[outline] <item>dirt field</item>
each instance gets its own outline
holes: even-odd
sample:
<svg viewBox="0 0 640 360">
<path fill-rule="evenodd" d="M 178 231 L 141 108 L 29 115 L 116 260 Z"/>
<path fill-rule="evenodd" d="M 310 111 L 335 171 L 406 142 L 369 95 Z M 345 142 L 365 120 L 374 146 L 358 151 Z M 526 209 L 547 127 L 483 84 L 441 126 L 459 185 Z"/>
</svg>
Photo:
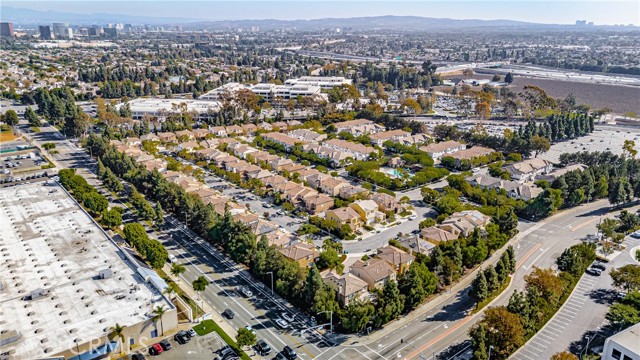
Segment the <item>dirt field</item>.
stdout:
<svg viewBox="0 0 640 360">
<path fill-rule="evenodd" d="M 533 85 L 541 87 L 551 96 L 555 98 L 565 98 L 568 94 L 573 93 L 576 99 L 578 104 L 587 104 L 591 105 L 593 109 L 597 109 L 606 107 L 611 108 L 614 112 L 623 113 L 628 111 L 635 112 L 640 112 L 640 88 L 634 87 L 621 86 L 575 82 L 540 79 L 534 79 L 515 77 L 513 83 L 510 88 L 515 92 L 520 92 L 525 85 Z"/>
</svg>

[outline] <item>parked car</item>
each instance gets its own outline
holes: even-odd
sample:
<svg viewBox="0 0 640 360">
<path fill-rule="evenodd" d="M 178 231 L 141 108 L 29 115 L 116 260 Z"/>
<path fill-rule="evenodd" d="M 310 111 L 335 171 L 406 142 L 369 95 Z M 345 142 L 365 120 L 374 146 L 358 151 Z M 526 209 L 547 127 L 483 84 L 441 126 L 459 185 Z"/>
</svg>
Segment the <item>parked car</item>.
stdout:
<svg viewBox="0 0 640 360">
<path fill-rule="evenodd" d="M 586 270 L 587 275 L 588 274 L 594 276 L 600 276 L 602 271 L 592 267 L 591 267 Z"/>
<path fill-rule="evenodd" d="M 141 353 L 136 353 L 132 355 L 131 360 L 146 360 L 146 357 Z"/>
<path fill-rule="evenodd" d="M 159 343 L 161 346 L 163 350 L 163 351 L 167 351 L 172 349 L 172 347 L 170 343 L 167 339 L 164 339 L 159 342 Z"/>
<path fill-rule="evenodd" d="M 633 232 L 632 234 L 629 235 L 633 238 L 639 239 L 640 237 L 640 231 L 635 231 L 637 232 Z"/>
<path fill-rule="evenodd" d="M 600 262 L 596 262 L 591 265 L 592 268 L 597 269 L 603 271 L 607 270 L 606 269 L 606 265 Z"/>
<path fill-rule="evenodd" d="M 285 346 L 282 351 L 283 352 L 287 359 L 292 360 L 297 358 L 298 356 L 296 352 L 290 347 L 289 346 Z"/>
<path fill-rule="evenodd" d="M 193 338 L 197 336 L 197 334 L 194 329 L 189 329 L 188 331 L 187 329 L 187 335 L 190 337 L 188 338 Z"/>
<path fill-rule="evenodd" d="M 219 350 L 219 352 L 220 358 L 224 360 L 225 359 L 229 359 L 237 356 L 236 352 L 229 346 L 226 346 Z"/>
<path fill-rule="evenodd" d="M 287 360 L 287 358 L 285 354 L 281 352 L 277 353 L 275 357 L 271 360 Z"/>
<path fill-rule="evenodd" d="M 155 344 L 153 344 L 149 349 L 149 354 L 152 355 L 158 355 L 162 353 L 163 351 L 163 349 L 161 345 L 157 343 Z"/>
<path fill-rule="evenodd" d="M 417 219 L 417 215 L 416 214 L 412 214 L 409 218 L 409 220 L 413 220 Z"/>
<path fill-rule="evenodd" d="M 235 314 L 232 310 L 227 308 L 222 313 L 222 315 L 228 319 L 233 319 L 235 315 Z"/>
<path fill-rule="evenodd" d="M 267 342 L 261 339 L 257 341 L 256 345 L 256 349 L 258 353 L 262 356 L 265 356 L 271 353 L 273 351 Z"/>
<path fill-rule="evenodd" d="M 255 329 L 252 329 L 254 328 L 250 325 L 247 325 L 245 328 L 255 335 Z"/>
<path fill-rule="evenodd" d="M 190 339 L 188 335 L 185 331 L 179 331 L 178 333 L 174 335 L 174 340 L 180 344 L 182 345 L 187 343 L 191 340 Z"/>
</svg>

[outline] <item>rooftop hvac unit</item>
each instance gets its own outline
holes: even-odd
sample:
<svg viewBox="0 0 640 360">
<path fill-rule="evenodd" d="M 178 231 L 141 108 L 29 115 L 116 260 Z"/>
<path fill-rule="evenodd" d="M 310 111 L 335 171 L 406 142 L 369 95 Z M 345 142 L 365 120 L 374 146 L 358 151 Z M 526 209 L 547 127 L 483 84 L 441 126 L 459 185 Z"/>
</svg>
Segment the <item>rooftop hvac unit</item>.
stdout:
<svg viewBox="0 0 640 360">
<path fill-rule="evenodd" d="M 39 288 L 32 291 L 31 292 L 31 300 L 33 300 L 37 299 L 46 295 L 46 291 L 42 288 Z"/>
<path fill-rule="evenodd" d="M 104 269 L 99 272 L 99 276 L 101 279 L 105 279 L 109 278 L 113 275 L 113 271 L 110 269 Z"/>
</svg>

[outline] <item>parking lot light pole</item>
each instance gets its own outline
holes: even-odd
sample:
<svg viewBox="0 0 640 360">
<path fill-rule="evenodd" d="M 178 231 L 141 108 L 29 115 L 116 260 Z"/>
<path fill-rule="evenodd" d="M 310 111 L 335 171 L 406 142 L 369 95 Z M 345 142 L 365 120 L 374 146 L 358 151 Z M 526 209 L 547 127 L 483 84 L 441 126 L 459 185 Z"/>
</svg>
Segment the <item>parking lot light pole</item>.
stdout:
<svg viewBox="0 0 640 360">
<path fill-rule="evenodd" d="M 490 360 L 491 358 L 491 354 L 493 347 L 491 344 L 489 347 L 488 358 L 486 359 Z"/>
<path fill-rule="evenodd" d="M 267 272 L 266 274 L 269 274 L 271 278 L 271 294 L 273 297 L 274 293 L 274 287 L 273 272 L 269 271 L 271 272 Z"/>
<path fill-rule="evenodd" d="M 330 333 L 333 333 L 333 324 L 332 319 L 333 311 L 329 310 L 330 311 L 323 311 L 318 313 L 319 316 L 319 314 L 328 313 L 326 312 L 330 313 Z"/>
</svg>

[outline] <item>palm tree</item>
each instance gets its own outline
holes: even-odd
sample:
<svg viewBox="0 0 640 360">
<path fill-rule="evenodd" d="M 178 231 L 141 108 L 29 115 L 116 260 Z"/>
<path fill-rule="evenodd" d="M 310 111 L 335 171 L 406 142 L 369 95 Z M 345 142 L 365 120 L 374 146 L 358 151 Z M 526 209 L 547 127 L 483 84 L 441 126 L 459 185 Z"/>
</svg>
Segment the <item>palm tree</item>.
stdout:
<svg viewBox="0 0 640 360">
<path fill-rule="evenodd" d="M 162 306 L 157 306 L 153 311 L 154 316 L 153 316 L 152 320 L 157 323 L 158 320 L 160 320 L 161 330 L 161 336 L 163 336 L 163 322 L 162 317 L 163 315 L 166 311 L 164 307 Z"/>
<path fill-rule="evenodd" d="M 113 327 L 109 328 L 109 333 L 108 338 L 111 339 L 118 337 L 120 341 L 120 353 L 124 352 L 124 350 L 125 338 L 123 333 L 126 326 L 122 326 L 117 323 Z"/>
<path fill-rule="evenodd" d="M 195 291 L 197 292 L 199 297 L 201 297 L 201 292 L 204 291 L 209 284 L 209 280 L 203 276 L 199 276 L 197 279 L 192 282 L 192 286 Z M 197 312 L 197 308 L 196 306 L 196 310 Z"/>
<path fill-rule="evenodd" d="M 167 286 L 167 287 L 164 291 L 164 293 L 170 298 L 168 299 L 172 299 L 174 294 L 176 294 L 176 290 L 174 285 L 173 284 L 175 283 L 172 283 Z"/>
<path fill-rule="evenodd" d="M 172 275 L 177 276 L 175 277 L 179 278 L 179 275 L 185 272 L 186 270 L 184 266 L 180 264 L 174 263 L 173 263 L 170 271 Z"/>
</svg>

